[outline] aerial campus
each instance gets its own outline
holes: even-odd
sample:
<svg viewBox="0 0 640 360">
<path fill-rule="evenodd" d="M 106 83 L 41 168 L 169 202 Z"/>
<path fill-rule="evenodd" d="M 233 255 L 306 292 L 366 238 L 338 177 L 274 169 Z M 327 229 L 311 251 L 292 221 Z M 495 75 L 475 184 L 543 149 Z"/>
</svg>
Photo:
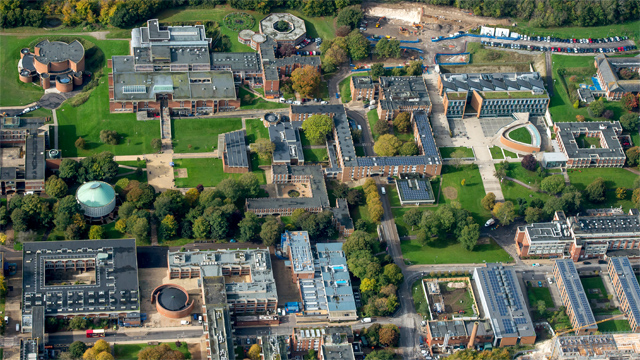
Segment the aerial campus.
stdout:
<svg viewBox="0 0 640 360">
<path fill-rule="evenodd" d="M 613 359 L 640 359 L 640 51 L 640 2 L 627 0 L 517 3 L 482 0 L 419 1 L 301 0 L 296 1 L 220 0 L 0 0 L 0 334 L 0 359 L 123 360 L 161 359 L 252 360 Z"/>
</svg>

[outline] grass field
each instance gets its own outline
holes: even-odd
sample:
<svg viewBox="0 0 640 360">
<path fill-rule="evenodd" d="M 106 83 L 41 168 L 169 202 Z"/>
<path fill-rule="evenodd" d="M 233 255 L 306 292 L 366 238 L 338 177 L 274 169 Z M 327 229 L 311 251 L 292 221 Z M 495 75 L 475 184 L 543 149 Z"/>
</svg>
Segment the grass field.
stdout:
<svg viewBox="0 0 640 360">
<path fill-rule="evenodd" d="M 249 119 L 245 120 L 246 126 L 247 140 L 249 144 L 256 142 L 259 139 L 264 138 L 268 139 L 269 137 L 268 129 L 264 125 L 260 119 Z"/>
<path fill-rule="evenodd" d="M 612 24 L 603 26 L 585 27 L 570 27 L 548 28 L 542 28 L 529 26 L 527 21 L 518 21 L 518 26 L 512 29 L 521 34 L 541 36 L 549 36 L 567 38 L 579 38 L 588 36 L 592 38 L 599 38 L 615 36 L 628 36 L 637 40 L 640 38 L 640 21 L 634 21 L 621 24 Z"/>
<path fill-rule="evenodd" d="M 547 308 L 553 308 L 555 307 L 550 291 L 549 287 L 527 286 L 527 294 L 529 302 L 530 308 L 536 309 L 538 300 L 543 300 Z"/>
<path fill-rule="evenodd" d="M 288 104 L 283 104 L 278 102 L 270 101 L 261 98 L 249 91 L 244 88 L 240 88 L 239 93 L 239 97 L 241 101 L 240 110 L 257 109 L 261 109 L 265 110 L 270 109 L 278 109 L 285 108 L 289 106 Z M 249 101 L 245 100 L 245 96 L 251 99 Z"/>
<path fill-rule="evenodd" d="M 611 332 L 630 331 L 631 329 L 628 320 L 611 320 L 598 324 L 598 331 L 603 332 Z"/>
<path fill-rule="evenodd" d="M 571 184 L 575 186 L 579 190 L 583 191 L 596 178 L 601 177 L 605 179 L 605 186 L 607 190 L 605 194 L 605 201 L 600 203 L 591 203 L 585 198 L 583 203 L 583 207 L 588 208 L 599 208 L 622 207 L 624 211 L 627 211 L 635 206 L 631 200 L 631 190 L 627 190 L 627 195 L 625 199 L 617 199 L 615 195 L 615 189 L 619 187 L 629 189 L 633 189 L 633 183 L 637 176 L 623 168 L 588 168 L 586 169 L 569 169 L 568 172 Z"/>
<path fill-rule="evenodd" d="M 414 282 L 412 286 L 412 296 L 414 304 L 414 307 L 419 314 L 424 316 L 428 316 L 428 305 L 424 293 L 422 286 L 422 279 L 421 279 Z"/>
<path fill-rule="evenodd" d="M 506 171 L 506 175 L 511 178 L 517 179 L 527 184 L 534 184 L 539 183 L 543 178 L 538 176 L 535 171 L 530 171 L 522 167 L 521 163 L 510 163 L 509 169 Z M 500 164 L 495 164 L 496 170 Z"/>
<path fill-rule="evenodd" d="M 114 344 L 114 357 L 119 360 L 138 360 L 138 353 L 143 349 L 150 345 L 144 344 Z M 170 342 L 166 344 L 168 344 L 172 350 L 179 350 L 183 354 L 185 359 L 191 359 L 191 355 L 188 349 L 188 343 L 182 342 L 180 348 L 176 347 L 176 342 Z"/>
<path fill-rule="evenodd" d="M 200 184 L 206 187 L 215 187 L 221 181 L 226 178 L 238 178 L 243 174 L 237 173 L 223 173 L 222 159 L 212 158 L 206 158 L 202 159 L 184 159 L 174 160 L 175 168 L 186 168 L 188 172 L 188 178 L 176 178 L 175 183 L 177 187 L 192 188 Z M 257 174 L 262 185 L 266 183 L 264 171 L 252 167 L 253 172 Z"/>
<path fill-rule="evenodd" d="M 242 127 L 242 122 L 240 118 L 206 118 L 202 119 L 179 119 L 171 121 L 174 153 L 206 152 L 213 151 L 218 147 L 218 135 L 224 133 L 241 129 Z"/>
<path fill-rule="evenodd" d="M 118 161 L 116 162 L 120 165 L 136 167 L 145 168 L 147 167 L 146 161 L 142 160 L 138 161 Z"/>
<path fill-rule="evenodd" d="M 595 145 L 595 148 L 601 148 L 600 141 L 598 137 L 588 137 L 584 135 L 580 135 L 580 136 L 576 138 L 576 142 L 580 148 L 590 148 Z"/>
<path fill-rule="evenodd" d="M 590 277 L 579 278 L 584 288 L 586 295 L 588 299 L 602 299 L 602 298 L 606 299 L 608 294 L 604 285 L 602 278 L 600 276 Z M 591 289 L 597 289 L 600 291 L 595 293 L 589 291 Z"/>
<path fill-rule="evenodd" d="M 507 134 L 509 138 L 510 138 L 515 141 L 521 142 L 527 144 L 532 144 L 532 139 L 531 135 L 528 130 L 524 127 L 521 127 L 511 131 Z"/>
<path fill-rule="evenodd" d="M 312 149 L 304 148 L 303 151 L 305 162 L 314 162 L 314 163 L 326 161 L 328 160 L 328 154 L 326 148 L 318 149 Z"/>
<path fill-rule="evenodd" d="M 506 150 L 504 150 L 504 153 L 507 158 L 518 158 L 517 154 L 514 153 L 510 151 Z"/>
<path fill-rule="evenodd" d="M 481 204 L 481 199 L 486 195 L 479 170 L 476 165 L 464 165 L 459 168 L 445 165 L 442 171 L 442 194 L 439 202 L 451 203 L 455 201 L 459 202 L 462 208 L 468 210 L 474 218 L 479 224 L 483 224 L 491 215 L 488 211 L 483 208 Z M 452 199 L 445 195 L 448 188 L 456 190 L 457 197 Z M 465 181 L 465 186 L 460 185 L 463 178 Z"/>
<path fill-rule="evenodd" d="M 493 159 L 504 159 L 504 156 L 501 148 L 497 146 L 492 146 L 494 147 L 489 148 L 491 155 Z"/>
<path fill-rule="evenodd" d="M 490 47 L 484 47 L 482 44 L 474 42 L 467 42 L 467 51 L 471 53 L 470 64 L 474 65 L 487 64 L 507 64 L 511 65 L 518 64 L 529 66 L 527 65 L 534 62 L 539 55 L 529 54 L 524 54 L 512 52 L 507 52 L 489 48 Z"/>
<path fill-rule="evenodd" d="M 375 109 L 368 111 L 367 116 L 368 120 L 371 131 L 375 141 L 379 136 L 379 135 L 375 130 L 375 124 L 379 121 L 379 117 L 376 109 Z"/>
<path fill-rule="evenodd" d="M 514 204 L 516 213 L 518 212 L 520 207 L 518 204 L 518 198 L 524 198 L 529 204 L 534 198 L 538 198 L 545 202 L 551 198 L 551 196 L 545 193 L 535 192 L 526 188 L 519 184 L 509 181 L 504 180 L 501 185 L 501 188 L 506 201 L 510 201 Z"/>
<path fill-rule="evenodd" d="M 468 147 L 440 147 L 439 150 L 443 159 L 452 158 L 452 155 L 455 151 L 460 150 L 464 153 L 464 157 L 467 158 L 473 158 L 474 154 L 472 149 Z"/>
<path fill-rule="evenodd" d="M 413 230 L 403 221 L 403 215 L 412 207 L 404 207 L 402 208 L 393 208 L 391 209 L 397 229 L 398 234 L 400 238 L 407 236 L 418 235 L 420 228 L 416 226 Z M 437 207 L 424 207 L 420 209 L 435 211 Z"/>
<path fill-rule="evenodd" d="M 116 178 L 116 180 L 122 178 L 122 177 L 127 178 L 130 180 L 136 180 L 140 182 L 147 182 L 148 180 L 147 172 L 143 171 L 139 177 L 135 173 L 136 170 L 129 169 L 127 168 L 119 167 L 118 170 L 118 174 Z"/>
<path fill-rule="evenodd" d="M 401 241 L 401 246 L 403 257 L 412 264 L 446 264 L 475 263 L 483 264 L 483 260 L 487 262 L 509 262 L 514 260 L 501 247 L 492 240 L 487 238 L 481 238 L 473 251 L 466 250 L 458 243 L 453 240 L 438 240 L 428 245 L 423 246 L 417 240 Z"/>
</svg>

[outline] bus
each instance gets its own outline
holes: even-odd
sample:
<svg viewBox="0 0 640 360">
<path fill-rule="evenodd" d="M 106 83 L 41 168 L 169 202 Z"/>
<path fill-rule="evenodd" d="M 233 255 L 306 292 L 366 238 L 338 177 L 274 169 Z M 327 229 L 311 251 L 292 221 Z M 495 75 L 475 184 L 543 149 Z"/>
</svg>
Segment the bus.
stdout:
<svg viewBox="0 0 640 360">
<path fill-rule="evenodd" d="M 89 329 L 91 330 L 86 330 L 86 336 L 87 338 L 98 337 L 105 337 L 105 330 L 103 329 L 95 329 L 93 330 Z"/>
</svg>

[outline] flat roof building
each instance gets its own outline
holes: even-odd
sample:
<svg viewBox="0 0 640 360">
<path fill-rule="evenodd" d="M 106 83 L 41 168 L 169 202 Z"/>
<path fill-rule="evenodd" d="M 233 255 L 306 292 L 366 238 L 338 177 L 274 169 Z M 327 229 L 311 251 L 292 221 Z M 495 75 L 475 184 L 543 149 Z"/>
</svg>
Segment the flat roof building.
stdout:
<svg viewBox="0 0 640 360">
<path fill-rule="evenodd" d="M 567 217 L 562 211 L 557 211 L 552 221 L 544 223 L 536 223 L 518 227 L 515 236 L 516 250 L 521 258 L 527 258 L 531 256 L 569 258 L 576 262 L 588 258 L 602 258 L 606 255 L 610 256 L 618 254 L 636 257 L 640 257 L 640 214 L 637 209 L 632 209 L 626 214 L 620 209 L 588 209 L 587 214 Z"/>
<path fill-rule="evenodd" d="M 299 132 L 300 122 L 280 122 L 276 124 L 268 127 L 269 137 L 270 141 L 275 145 L 275 149 L 272 155 L 272 164 L 300 165 L 304 165 L 305 160 Z"/>
<path fill-rule="evenodd" d="M 556 259 L 553 274 L 563 303 L 565 307 L 573 328 L 577 329 L 576 335 L 592 334 L 599 330 L 587 297 L 582 284 L 578 273 L 572 260 L 570 259 Z"/>
<path fill-rule="evenodd" d="M 485 267 L 479 267 L 474 269 L 473 279 L 478 290 L 478 296 L 485 316 L 491 323 L 491 327 L 495 335 L 493 346 L 504 346 L 534 344 L 536 337 L 535 329 L 527 308 L 525 299 L 513 268 L 504 266 L 498 263 L 487 263 Z"/>
<path fill-rule="evenodd" d="M 561 152 L 567 157 L 566 166 L 570 168 L 607 167 L 621 167 L 625 164 L 626 156 L 623 148 L 618 137 L 622 134 L 622 127 L 618 121 L 607 122 L 604 121 L 600 122 L 570 122 L 554 123 L 553 129 L 556 135 L 556 139 Z M 585 148 L 581 143 L 585 140 L 580 138 L 595 138 L 599 140 L 597 145 L 591 145 Z"/>
<path fill-rule="evenodd" d="M 294 328 L 291 337 L 291 349 L 292 355 L 303 355 L 312 349 L 318 351 L 318 360 L 323 360 L 322 354 L 319 350 L 325 345 L 334 345 L 349 344 L 354 341 L 354 335 L 350 326 L 331 326 L 329 327 L 298 327 Z"/>
<path fill-rule="evenodd" d="M 201 277 L 202 285 L 202 294 L 203 328 L 206 340 L 207 360 L 235 360 L 235 351 L 233 332 L 231 325 L 230 312 L 230 308 L 227 297 L 225 279 L 223 276 L 208 276 Z"/>
<path fill-rule="evenodd" d="M 551 351 L 555 354 L 555 358 L 561 360 L 605 359 L 628 360 L 635 360 L 640 359 L 640 334 L 634 333 L 619 333 L 617 334 L 583 335 L 563 335 L 554 338 L 553 346 Z"/>
<path fill-rule="evenodd" d="M 359 101 L 359 100 L 368 99 L 373 100 L 375 96 L 377 87 L 378 87 L 377 83 L 373 81 L 372 77 L 368 76 L 352 76 L 350 82 L 350 86 L 352 98 Z"/>
<path fill-rule="evenodd" d="M 607 266 L 610 278 L 620 304 L 619 308 L 626 316 L 632 331 L 637 333 L 640 332 L 640 287 L 634 271 L 627 257 L 610 257 Z"/>
<path fill-rule="evenodd" d="M 412 205 L 431 204 L 435 203 L 435 197 L 429 179 L 419 178 L 411 178 L 407 179 L 396 179 L 396 187 L 401 205 L 406 205 L 410 204 Z"/>
<path fill-rule="evenodd" d="M 222 149 L 223 171 L 229 173 L 244 173 L 250 171 L 250 165 L 247 145 L 246 144 L 246 131 L 244 129 L 240 130 L 234 131 L 219 135 L 224 137 L 224 144 Z"/>
<path fill-rule="evenodd" d="M 379 79 L 379 85 L 380 93 L 377 112 L 378 112 L 379 119 L 388 121 L 393 119 L 401 112 L 411 112 L 417 110 L 423 110 L 427 115 L 431 113 L 432 106 L 423 76 L 395 76 L 389 77 L 381 76 Z"/>
<path fill-rule="evenodd" d="M 48 128 L 45 124 L 45 118 L 0 117 L 0 157 L 1 161 L 0 170 L 0 177 L 1 191 L 3 195 L 26 191 L 41 192 L 45 190 L 45 159 L 46 141 L 49 137 Z"/>
<path fill-rule="evenodd" d="M 134 239 L 119 239 L 117 240 L 90 240 L 29 242 L 23 243 L 22 316 L 23 330 L 35 334 L 44 333 L 44 329 L 39 329 L 40 325 L 44 326 L 44 317 L 69 317 L 80 316 L 110 318 L 128 318 L 131 322 L 133 317 L 140 321 L 140 305 L 136 248 Z"/>
<path fill-rule="evenodd" d="M 321 348 L 322 360 L 355 360 L 353 349 L 351 344 L 342 344 L 338 345 L 323 345 Z"/>
<path fill-rule="evenodd" d="M 230 250 L 201 251 L 183 251 L 168 252 L 168 274 L 170 279 L 198 278 L 211 277 L 222 277 L 224 281 L 226 302 L 235 314 L 254 313 L 263 313 L 276 310 L 278 300 L 270 256 L 268 249 L 242 249 Z"/>
<path fill-rule="evenodd" d="M 131 44 L 131 48 L 140 47 L 149 47 L 163 45 L 178 46 L 209 47 L 213 39 L 206 37 L 206 33 L 204 25 L 173 26 L 161 27 L 158 19 L 149 19 L 146 27 L 134 28 L 131 32 L 132 37 Z"/>
<path fill-rule="evenodd" d="M 489 320 L 479 321 L 449 320 L 428 321 L 426 328 L 426 338 L 428 346 L 433 350 L 443 353 L 460 347 L 469 348 L 470 343 L 474 349 L 484 349 L 485 346 L 490 347 L 494 340 L 494 336 Z"/>
<path fill-rule="evenodd" d="M 282 236 L 282 251 L 287 254 L 291 262 L 292 278 L 292 282 L 296 283 L 301 279 L 313 279 L 315 270 L 314 265 L 314 260 L 309 237 L 307 231 L 286 231 Z"/>
<path fill-rule="evenodd" d="M 297 45 L 305 39 L 306 35 L 306 28 L 304 20 L 298 17 L 288 13 L 271 13 L 259 22 L 260 32 L 263 34 L 274 39 L 279 45 L 286 44 Z M 280 22 L 284 22 L 288 25 L 288 29 L 278 29 L 277 27 Z"/>
</svg>

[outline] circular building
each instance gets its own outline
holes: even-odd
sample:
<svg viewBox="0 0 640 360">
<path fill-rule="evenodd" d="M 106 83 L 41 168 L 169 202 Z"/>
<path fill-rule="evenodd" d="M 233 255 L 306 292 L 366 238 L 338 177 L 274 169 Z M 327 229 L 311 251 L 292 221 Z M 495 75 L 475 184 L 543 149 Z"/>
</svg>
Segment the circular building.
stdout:
<svg viewBox="0 0 640 360">
<path fill-rule="evenodd" d="M 57 75 L 56 78 L 56 89 L 62 93 L 69 92 L 73 91 L 73 82 L 72 78 L 69 74 L 66 74 L 62 75 Z"/>
<path fill-rule="evenodd" d="M 109 215 L 114 210 L 116 202 L 115 190 L 107 183 L 99 181 L 92 181 L 85 183 L 79 187 L 76 193 L 76 199 L 84 211 L 86 216 L 94 218 L 100 218 Z"/>
<path fill-rule="evenodd" d="M 251 39 L 250 45 L 253 50 L 257 50 L 260 45 L 266 41 L 266 36 L 262 34 L 254 34 Z"/>
<path fill-rule="evenodd" d="M 289 13 L 272 13 L 260 21 L 260 32 L 265 35 L 270 37 L 276 41 L 278 45 L 289 44 L 294 46 L 303 41 L 306 37 L 306 28 L 303 20 Z"/>
<path fill-rule="evenodd" d="M 25 83 L 32 83 L 33 81 L 33 77 L 34 77 L 33 73 L 26 69 L 22 69 L 21 71 L 20 69 L 19 77 L 20 81 L 24 82 Z"/>
<path fill-rule="evenodd" d="M 158 313 L 166 317 L 176 319 L 186 317 L 192 312 L 194 305 L 194 301 L 189 302 L 190 300 L 189 295 L 183 287 L 172 284 L 164 284 L 157 287 L 152 291 L 151 298 L 151 304 L 155 302 Z"/>
<path fill-rule="evenodd" d="M 85 63 L 85 51 L 83 46 L 78 40 L 68 43 L 57 41 L 50 42 L 49 40 L 43 40 L 35 46 L 34 51 L 35 55 L 34 60 L 35 69 L 40 73 L 60 73 L 70 71 L 84 71 Z"/>
<path fill-rule="evenodd" d="M 41 85 L 45 90 L 50 88 L 51 86 L 51 82 L 50 84 L 51 79 L 50 78 L 50 74 L 46 73 L 41 73 L 43 74 L 40 74 Z"/>
<path fill-rule="evenodd" d="M 251 42 L 251 39 L 255 33 L 254 31 L 247 29 L 240 31 L 238 37 L 238 41 L 243 44 L 249 46 Z"/>
<path fill-rule="evenodd" d="M 266 113 L 264 116 L 264 121 L 266 122 L 267 126 L 275 125 L 279 123 L 280 121 L 279 117 L 276 114 L 272 113 Z"/>
</svg>

